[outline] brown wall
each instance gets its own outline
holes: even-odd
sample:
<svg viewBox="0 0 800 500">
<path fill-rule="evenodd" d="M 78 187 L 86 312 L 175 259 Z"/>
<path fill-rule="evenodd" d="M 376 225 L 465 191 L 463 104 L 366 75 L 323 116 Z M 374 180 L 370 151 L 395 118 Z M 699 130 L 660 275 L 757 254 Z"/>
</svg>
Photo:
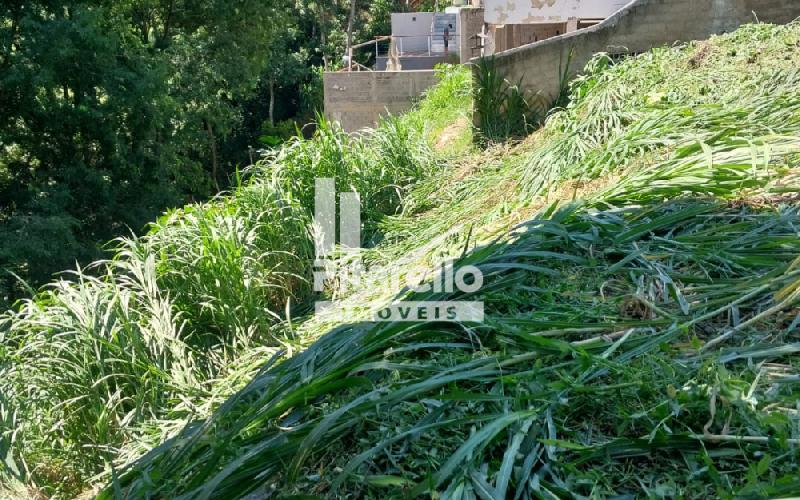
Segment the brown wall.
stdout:
<svg viewBox="0 0 800 500">
<path fill-rule="evenodd" d="M 500 26 L 495 25 L 491 25 L 489 29 L 493 33 L 495 44 L 493 50 L 496 52 L 500 52 L 557 36 L 567 32 L 567 23 L 539 23 L 535 24 L 508 24 Z"/>
<path fill-rule="evenodd" d="M 327 72 L 323 74 L 325 116 L 330 120 L 339 121 L 346 131 L 351 132 L 367 127 L 373 127 L 377 122 L 379 117 L 390 113 L 395 114 L 409 110 L 422 93 L 436 82 L 435 72 L 431 70 L 383 72 Z"/>
<path fill-rule="evenodd" d="M 459 43 L 460 43 L 459 52 L 462 63 L 467 63 L 471 58 L 480 56 L 480 50 L 472 50 L 478 41 L 474 37 L 482 31 L 484 20 L 484 10 L 481 8 L 476 8 L 462 7 L 459 11 L 459 23 L 461 36 Z"/>
<path fill-rule="evenodd" d="M 623 9 L 602 23 L 587 29 L 549 39 L 496 54 L 495 59 L 498 69 L 507 73 L 509 81 L 521 81 L 527 90 L 541 93 L 549 98 L 555 97 L 559 89 L 559 67 L 566 63 L 570 50 L 574 50 L 569 70 L 573 76 L 598 52 L 621 53 L 635 53 L 678 41 L 687 41 L 707 38 L 711 35 L 735 30 L 739 25 L 754 21 L 753 13 L 763 22 L 784 24 L 800 17 L 800 0 L 634 0 Z"/>
</svg>

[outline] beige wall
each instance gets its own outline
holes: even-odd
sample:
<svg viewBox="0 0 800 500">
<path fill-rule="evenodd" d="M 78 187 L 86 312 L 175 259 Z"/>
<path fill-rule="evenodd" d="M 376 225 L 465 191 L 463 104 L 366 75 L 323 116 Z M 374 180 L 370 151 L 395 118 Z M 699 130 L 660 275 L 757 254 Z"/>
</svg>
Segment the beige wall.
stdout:
<svg viewBox="0 0 800 500">
<path fill-rule="evenodd" d="M 559 91 L 559 68 L 566 63 L 570 50 L 574 51 L 569 70 L 572 76 L 581 69 L 595 53 L 604 52 L 621 54 L 642 52 L 654 47 L 681 41 L 704 39 L 711 35 L 734 30 L 740 25 L 754 20 L 753 13 L 763 22 L 786 23 L 800 17 L 800 0 L 636 0 L 602 23 L 593 27 L 496 54 L 495 59 L 498 69 L 506 73 L 510 81 L 516 82 L 521 81 L 526 90 L 541 93 L 548 98 L 553 98 Z"/>
<path fill-rule="evenodd" d="M 582 18 L 593 18 L 604 19 L 625 6 L 628 0 L 485 0 L 485 22 L 493 24 L 510 24 L 551 23 L 566 22 L 569 17 Z"/>
<path fill-rule="evenodd" d="M 491 52 L 486 53 L 500 52 L 531 43 L 553 37 L 558 36 L 567 32 L 567 22 L 562 23 L 534 24 L 522 24 L 490 25 L 489 30 L 494 44 Z"/>
<path fill-rule="evenodd" d="M 373 126 L 377 123 L 379 117 L 389 113 L 396 114 L 409 110 L 422 93 L 436 83 L 435 71 L 431 70 L 405 70 L 397 72 L 374 71 L 354 72 L 327 72 L 323 77 L 325 114 L 328 119 L 338 121 L 346 131 L 350 132 Z M 484 11 L 480 8 L 464 7 L 459 10 L 457 20 L 459 33 L 471 35 L 480 33 L 483 26 Z M 472 45 L 475 41 L 469 36 L 461 36 L 459 42 L 459 51 L 462 63 L 468 62 L 472 56 Z M 404 69 L 417 63 L 432 65 L 445 59 L 444 57 L 434 58 L 410 58 L 401 58 Z M 430 21 L 428 17 L 426 33 L 430 33 Z M 456 54 L 450 54 L 456 59 L 452 62 L 459 62 Z M 393 14 L 393 30 L 397 19 Z M 405 14 L 405 19 L 412 14 Z"/>
<path fill-rule="evenodd" d="M 367 127 L 373 127 L 377 122 L 379 117 L 390 113 L 395 114 L 409 110 L 422 93 L 436 82 L 435 72 L 431 70 L 384 72 L 327 72 L 323 75 L 325 116 L 331 120 L 338 121 L 346 131 L 351 132 Z"/>
<path fill-rule="evenodd" d="M 472 51 L 476 43 L 475 35 L 481 33 L 484 23 L 484 10 L 481 8 L 461 7 L 459 11 L 458 23 L 461 36 L 459 40 L 460 48 L 459 52 L 461 63 L 467 63 L 471 58 L 480 56 L 479 51 Z"/>
</svg>

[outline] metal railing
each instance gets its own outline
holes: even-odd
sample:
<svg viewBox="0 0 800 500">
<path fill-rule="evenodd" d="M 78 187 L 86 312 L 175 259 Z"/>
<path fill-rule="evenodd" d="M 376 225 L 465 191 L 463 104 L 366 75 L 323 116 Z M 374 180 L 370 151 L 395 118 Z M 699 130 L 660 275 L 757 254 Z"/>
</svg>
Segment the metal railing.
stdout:
<svg viewBox="0 0 800 500">
<path fill-rule="evenodd" d="M 372 70 L 354 61 L 353 55 L 355 51 L 369 47 L 373 48 L 376 61 L 380 57 L 390 57 L 392 43 L 396 48 L 398 57 L 419 56 L 429 56 L 449 54 L 459 54 L 461 34 L 450 34 L 448 38 L 448 49 L 444 48 L 444 34 L 429 34 L 427 35 L 399 35 L 379 36 L 372 40 L 351 46 L 346 57 L 344 71 L 372 71 Z M 385 43 L 386 51 L 381 53 L 381 43 Z"/>
<path fill-rule="evenodd" d="M 425 55 L 429 56 L 450 53 L 459 53 L 459 47 L 460 35 L 454 34 L 448 35 L 448 41 L 449 49 L 445 50 L 443 34 L 431 34 L 427 35 L 397 36 L 392 37 L 398 47 L 398 56 L 419 55 Z M 424 47 L 421 51 L 418 47 L 420 46 Z M 415 42 L 422 42 L 420 45 Z"/>
</svg>

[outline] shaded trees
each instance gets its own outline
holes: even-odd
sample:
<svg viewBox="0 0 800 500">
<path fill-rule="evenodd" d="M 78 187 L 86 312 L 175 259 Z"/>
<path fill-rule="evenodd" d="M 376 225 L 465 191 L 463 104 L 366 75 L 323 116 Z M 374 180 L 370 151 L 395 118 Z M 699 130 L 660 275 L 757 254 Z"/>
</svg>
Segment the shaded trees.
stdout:
<svg viewBox="0 0 800 500">
<path fill-rule="evenodd" d="M 54 273 L 104 255 L 101 246 L 114 237 L 144 230 L 145 225 L 166 208 L 204 199 L 226 187 L 235 168 L 250 162 L 266 131 L 278 126 L 285 136 L 296 128 L 292 120 L 311 120 L 321 105 L 321 67 L 337 68 L 345 49 L 349 24 L 352 43 L 389 32 L 389 13 L 403 8 L 394 0 L 380 0 L 367 6 L 343 0 L 117 0 L 7 0 L 0 5 L 0 307 L 26 292 L 14 274 L 36 287 Z"/>
<path fill-rule="evenodd" d="M 239 102 L 250 97 L 267 62 L 269 45 L 282 12 L 279 1 L 241 0 L 232 4 L 221 0 L 192 1 L 178 0 L 91 1 L 77 2 L 42 0 L 35 2 L 5 2 L 0 9 L 0 241 L 0 267 L 36 285 L 46 280 L 52 272 L 73 266 L 75 259 L 84 262 L 99 255 L 98 244 L 131 230 L 138 231 L 166 207 L 207 196 L 225 182 L 227 166 L 219 164 L 218 145 L 241 121 Z M 17 280 L 4 271 L 0 279 L 0 303 L 21 293 Z"/>
</svg>

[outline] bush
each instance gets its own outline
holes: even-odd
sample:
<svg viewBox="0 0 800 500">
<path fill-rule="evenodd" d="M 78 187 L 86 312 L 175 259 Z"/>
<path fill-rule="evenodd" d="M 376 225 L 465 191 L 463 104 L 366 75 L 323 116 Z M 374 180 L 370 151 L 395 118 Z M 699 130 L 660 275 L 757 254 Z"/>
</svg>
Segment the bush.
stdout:
<svg viewBox="0 0 800 500">
<path fill-rule="evenodd" d="M 491 142 L 528 134 L 541 123 L 549 107 L 549 103 L 544 103 L 540 96 L 529 96 L 523 91 L 521 82 L 513 84 L 497 69 L 494 57 L 484 57 L 479 60 L 475 73 L 475 83 L 476 91 L 474 108 L 480 130 L 481 140 Z"/>
</svg>

